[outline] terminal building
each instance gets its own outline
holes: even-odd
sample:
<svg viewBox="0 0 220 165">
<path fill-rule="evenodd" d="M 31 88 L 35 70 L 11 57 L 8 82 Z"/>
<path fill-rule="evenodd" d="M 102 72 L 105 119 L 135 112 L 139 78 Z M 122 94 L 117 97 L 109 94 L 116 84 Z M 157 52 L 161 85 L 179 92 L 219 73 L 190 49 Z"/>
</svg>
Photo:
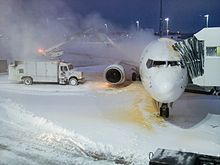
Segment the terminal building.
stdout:
<svg viewBox="0 0 220 165">
<path fill-rule="evenodd" d="M 7 60 L 0 60 L 0 73 L 8 72 L 7 71 Z"/>
</svg>

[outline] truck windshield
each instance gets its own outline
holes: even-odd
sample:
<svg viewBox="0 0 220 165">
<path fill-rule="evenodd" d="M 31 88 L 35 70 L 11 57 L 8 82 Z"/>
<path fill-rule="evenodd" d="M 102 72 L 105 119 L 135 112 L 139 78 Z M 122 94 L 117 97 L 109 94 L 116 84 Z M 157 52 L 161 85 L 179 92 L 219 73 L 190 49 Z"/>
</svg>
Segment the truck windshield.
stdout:
<svg viewBox="0 0 220 165">
<path fill-rule="evenodd" d="M 67 71 L 68 71 L 68 70 L 67 66 L 61 66 L 61 71 L 65 71 L 63 72 Z"/>
<path fill-rule="evenodd" d="M 69 70 L 72 70 L 73 69 L 73 65 L 68 65 Z"/>
</svg>

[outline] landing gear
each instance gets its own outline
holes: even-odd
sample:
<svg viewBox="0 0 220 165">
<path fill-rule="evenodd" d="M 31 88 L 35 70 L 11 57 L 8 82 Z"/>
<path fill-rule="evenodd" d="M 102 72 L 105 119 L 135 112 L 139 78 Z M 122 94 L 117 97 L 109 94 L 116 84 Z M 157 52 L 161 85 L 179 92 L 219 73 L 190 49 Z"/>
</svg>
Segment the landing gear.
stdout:
<svg viewBox="0 0 220 165">
<path fill-rule="evenodd" d="M 167 103 L 162 103 L 161 107 L 160 108 L 160 116 L 166 118 L 170 117 L 169 116 L 169 107 Z"/>
<path fill-rule="evenodd" d="M 156 107 L 159 112 L 159 114 L 161 117 L 168 118 L 169 116 L 169 110 L 172 109 L 173 103 L 174 102 L 168 103 L 163 103 L 155 101 L 155 103 Z"/>
</svg>

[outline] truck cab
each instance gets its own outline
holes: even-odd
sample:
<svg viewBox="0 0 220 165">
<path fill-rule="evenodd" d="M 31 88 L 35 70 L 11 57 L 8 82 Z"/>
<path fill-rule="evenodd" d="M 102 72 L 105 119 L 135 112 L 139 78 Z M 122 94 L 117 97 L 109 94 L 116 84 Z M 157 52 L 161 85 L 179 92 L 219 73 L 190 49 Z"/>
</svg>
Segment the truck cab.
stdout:
<svg viewBox="0 0 220 165">
<path fill-rule="evenodd" d="M 9 72 L 9 80 L 19 81 L 23 81 L 23 83 L 27 85 L 31 85 L 34 82 L 42 82 L 51 83 L 67 84 L 74 85 L 72 86 L 78 85 L 79 82 L 83 82 L 84 81 L 83 72 L 79 71 L 76 70 L 71 63 L 62 62 L 58 61 L 42 61 L 44 62 L 36 61 L 15 61 L 14 63 L 10 64 L 8 68 Z"/>
<path fill-rule="evenodd" d="M 83 74 L 82 72 L 75 70 L 72 64 L 70 63 L 68 63 L 60 62 L 59 69 L 59 84 L 63 84 L 78 85 L 78 83 L 84 81 Z"/>
</svg>

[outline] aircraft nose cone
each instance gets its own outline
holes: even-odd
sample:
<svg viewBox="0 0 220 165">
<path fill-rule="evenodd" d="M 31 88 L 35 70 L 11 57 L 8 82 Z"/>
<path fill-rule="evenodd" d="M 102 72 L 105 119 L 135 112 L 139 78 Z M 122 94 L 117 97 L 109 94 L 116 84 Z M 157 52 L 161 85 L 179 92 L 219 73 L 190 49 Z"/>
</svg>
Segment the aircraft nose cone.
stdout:
<svg viewBox="0 0 220 165">
<path fill-rule="evenodd" d="M 166 82 L 168 81 L 165 82 L 161 82 L 160 80 L 160 83 L 155 84 L 155 88 L 158 90 L 156 91 L 162 95 L 164 95 L 168 94 L 174 90 L 174 86 L 172 82 L 170 81 Z"/>
<path fill-rule="evenodd" d="M 162 76 L 158 76 L 154 79 L 153 84 L 153 95 L 156 100 L 160 102 L 169 103 L 175 101 L 181 94 L 182 93 L 181 86 L 179 83 L 179 79 L 178 81 L 175 76 L 168 76 L 166 77 Z"/>
</svg>

